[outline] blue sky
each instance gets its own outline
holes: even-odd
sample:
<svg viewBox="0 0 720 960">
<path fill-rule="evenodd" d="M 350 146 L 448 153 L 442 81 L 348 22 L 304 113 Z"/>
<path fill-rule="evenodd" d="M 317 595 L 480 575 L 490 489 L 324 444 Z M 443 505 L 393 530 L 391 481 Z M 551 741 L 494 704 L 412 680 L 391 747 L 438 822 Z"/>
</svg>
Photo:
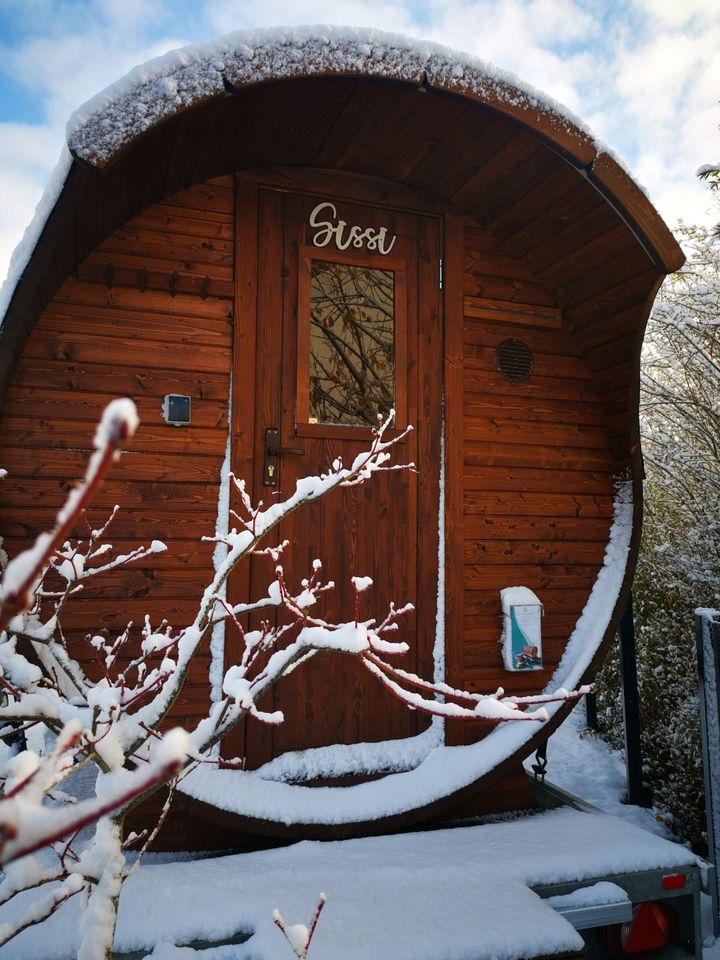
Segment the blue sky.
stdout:
<svg viewBox="0 0 720 960">
<path fill-rule="evenodd" d="M 671 226 L 681 218 L 688 222 L 713 222 L 718 219 L 707 190 L 695 180 L 698 166 L 720 159 L 720 4 L 715 0 L 49 0 L 0 0 L 0 278 L 5 274 L 10 253 L 27 225 L 60 151 L 66 119 L 75 107 L 138 63 L 181 45 L 208 39 L 236 29 L 288 24 L 329 23 L 370 26 L 429 39 L 475 54 L 513 72 L 569 107 L 626 163 Z"/>
</svg>

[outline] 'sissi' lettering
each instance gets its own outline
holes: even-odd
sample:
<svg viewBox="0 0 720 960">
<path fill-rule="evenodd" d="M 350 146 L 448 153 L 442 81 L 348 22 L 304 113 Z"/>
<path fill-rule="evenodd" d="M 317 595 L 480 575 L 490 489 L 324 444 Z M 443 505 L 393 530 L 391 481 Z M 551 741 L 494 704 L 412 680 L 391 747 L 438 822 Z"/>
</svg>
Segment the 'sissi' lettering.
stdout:
<svg viewBox="0 0 720 960">
<path fill-rule="evenodd" d="M 363 228 L 357 225 L 349 226 L 345 220 L 339 219 L 335 205 L 330 202 L 321 202 L 310 212 L 309 225 L 314 228 L 318 228 L 311 240 L 316 247 L 325 247 L 334 239 L 336 247 L 342 252 L 352 246 L 358 250 L 364 246 L 370 251 L 377 251 L 383 255 L 390 254 L 397 238 L 395 234 L 388 241 L 388 231 L 386 227 L 376 228 Z M 324 210 L 331 219 L 321 219 Z"/>
</svg>

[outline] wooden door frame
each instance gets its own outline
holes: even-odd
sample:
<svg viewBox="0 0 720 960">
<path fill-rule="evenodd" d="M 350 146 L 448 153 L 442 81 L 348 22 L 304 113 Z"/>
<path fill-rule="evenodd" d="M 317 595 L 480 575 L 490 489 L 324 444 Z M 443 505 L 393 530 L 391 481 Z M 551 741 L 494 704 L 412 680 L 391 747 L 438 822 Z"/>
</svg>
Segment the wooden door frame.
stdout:
<svg viewBox="0 0 720 960">
<path fill-rule="evenodd" d="M 465 217 L 447 210 L 449 206 L 414 190 L 368 177 L 318 170 L 243 171 L 236 174 L 236 262 L 231 391 L 231 464 L 234 472 L 251 479 L 251 495 L 257 499 L 262 468 L 256 461 L 256 361 L 258 301 L 258 250 L 257 243 L 260 190 L 266 188 L 280 192 L 336 197 L 357 203 L 374 204 L 437 220 L 438 252 L 444 264 L 444 282 L 438 296 L 440 350 L 437 355 L 442 379 L 440 390 L 444 452 L 444 486 L 440 500 L 436 497 L 435 521 L 443 520 L 444 542 L 437 561 L 437 590 L 442 585 L 445 681 L 456 688 L 462 686 L 463 612 L 463 462 L 462 411 L 463 355 L 463 245 Z M 249 563 L 230 580 L 227 596 L 231 604 L 248 598 L 250 587 Z M 246 735 L 243 723 L 225 739 L 225 756 L 245 755 Z M 242 646 L 233 631 L 226 630 L 224 669 L 238 661 Z M 446 743 L 459 742 L 459 731 L 446 728 Z M 243 385 L 243 403 L 238 402 L 238 383 Z M 231 510 L 237 506 L 231 493 Z"/>
</svg>

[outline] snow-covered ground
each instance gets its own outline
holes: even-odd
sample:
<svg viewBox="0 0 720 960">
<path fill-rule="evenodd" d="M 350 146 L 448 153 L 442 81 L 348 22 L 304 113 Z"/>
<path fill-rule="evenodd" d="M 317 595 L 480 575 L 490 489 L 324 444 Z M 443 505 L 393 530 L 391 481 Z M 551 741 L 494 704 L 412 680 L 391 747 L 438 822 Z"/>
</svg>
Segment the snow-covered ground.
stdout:
<svg viewBox="0 0 720 960">
<path fill-rule="evenodd" d="M 609 748 L 603 739 L 589 731 L 585 723 L 585 706 L 582 702 L 573 711 L 568 719 L 549 741 L 547 753 L 548 758 L 547 779 L 558 786 L 590 803 L 606 813 L 622 818 L 660 836 L 670 839 L 675 839 L 665 826 L 660 812 L 624 803 L 623 798 L 626 792 L 626 776 L 624 759 L 622 754 Z M 529 770 L 533 761 L 532 757 L 525 764 Z"/>
<path fill-rule="evenodd" d="M 574 929 L 532 892 L 532 884 L 596 876 L 608 871 L 693 863 L 693 854 L 666 840 L 665 828 L 652 812 L 621 804 L 625 776 L 622 758 L 596 737 L 581 733 L 584 711 L 581 705 L 549 744 L 549 778 L 604 810 L 612 817 L 567 810 L 512 821 L 386 837 L 330 843 L 306 842 L 276 850 L 190 861 L 148 863 L 126 882 L 121 901 L 117 948 L 139 958 L 155 945 L 152 960 L 291 960 L 293 953 L 272 920 L 272 908 L 279 907 L 289 925 L 309 922 L 321 890 L 329 897 L 309 953 L 310 960 L 356 960 L 391 957 L 395 960 L 478 960 L 491 957 L 504 960 L 519 956 L 576 949 L 579 943 Z M 13 960 L 64 960 L 76 954 L 78 904 L 68 903 L 44 926 L 27 931 L 6 947 L 2 955 Z M 253 933 L 247 943 L 227 943 L 202 950 L 196 941 L 229 941 L 242 932 Z M 708 944 L 704 960 L 720 960 L 720 951 Z"/>
</svg>

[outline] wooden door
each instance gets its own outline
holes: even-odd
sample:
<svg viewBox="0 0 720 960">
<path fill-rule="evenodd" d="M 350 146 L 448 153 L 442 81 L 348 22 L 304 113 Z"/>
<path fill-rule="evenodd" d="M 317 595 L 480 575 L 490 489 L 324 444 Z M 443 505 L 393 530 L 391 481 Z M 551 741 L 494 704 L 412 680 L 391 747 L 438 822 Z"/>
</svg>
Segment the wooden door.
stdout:
<svg viewBox="0 0 720 960">
<path fill-rule="evenodd" d="M 323 472 L 338 456 L 348 465 L 371 441 L 371 422 L 394 406 L 398 429 L 412 423 L 413 431 L 395 450 L 395 462 L 416 463 L 419 469 L 377 475 L 364 486 L 337 490 L 320 502 L 296 511 L 278 533 L 291 544 L 282 561 L 291 588 L 310 575 L 315 558 L 323 562 L 323 578 L 336 583 L 315 610 L 324 620 L 342 622 L 354 617 L 353 576 L 371 576 L 375 586 L 363 596 L 362 617 L 383 617 L 390 602 L 412 602 L 417 610 L 401 623 L 399 634 L 412 648 L 399 665 L 432 677 L 438 573 L 438 528 L 442 384 L 442 354 L 438 279 L 439 223 L 434 218 L 333 197 L 325 198 L 261 189 L 257 195 L 257 259 L 253 476 L 255 497 L 267 503 L 293 493 L 298 478 Z M 243 751 L 251 768 L 285 751 L 325 745 L 404 738 L 426 728 L 426 719 L 407 710 L 350 656 L 318 654 L 277 685 L 265 709 L 282 709 L 286 720 L 277 728 L 262 728 L 249 721 Z M 249 587 L 252 595 L 263 595 L 274 573 L 271 561 L 254 560 Z M 265 457 L 268 444 L 282 451 L 269 465 Z"/>
</svg>

